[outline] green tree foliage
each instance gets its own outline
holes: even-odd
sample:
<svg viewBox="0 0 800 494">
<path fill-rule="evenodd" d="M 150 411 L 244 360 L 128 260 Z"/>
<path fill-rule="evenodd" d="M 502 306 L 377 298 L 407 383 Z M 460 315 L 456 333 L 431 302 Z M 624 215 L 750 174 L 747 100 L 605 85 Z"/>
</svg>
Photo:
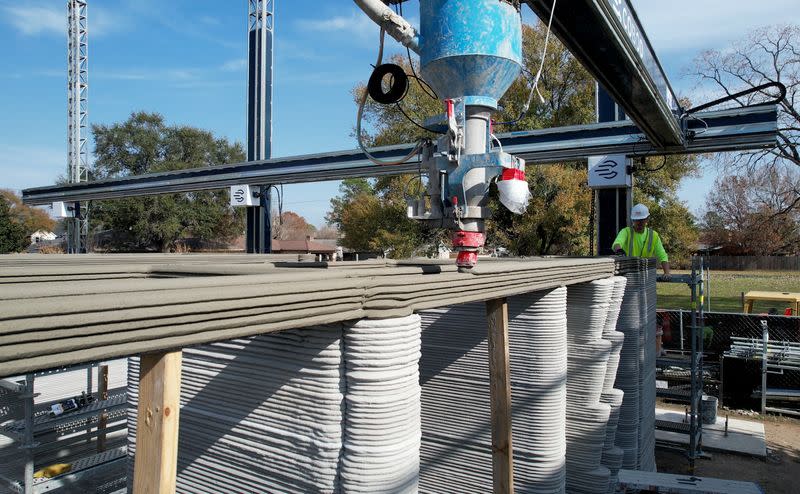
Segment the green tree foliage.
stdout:
<svg viewBox="0 0 800 494">
<path fill-rule="evenodd" d="M 644 161 L 638 160 L 636 167 L 633 203 L 643 203 L 648 206 L 651 215 L 649 225 L 658 232 L 673 265 L 682 265 L 696 248 L 699 237 L 699 231 L 692 214 L 677 196 L 678 187 L 684 178 L 697 176 L 699 172 L 698 157 L 677 155 L 668 157 L 652 157 Z"/>
<path fill-rule="evenodd" d="M 6 200 L 10 208 L 10 212 L 16 223 L 22 226 L 23 230 L 27 237 L 39 230 L 48 231 L 52 231 L 55 227 L 56 223 L 44 210 L 23 204 L 21 197 L 11 190 L 5 189 L 0 189 L 0 196 Z"/>
<path fill-rule="evenodd" d="M 94 204 L 91 212 L 93 225 L 96 229 L 109 229 L 114 231 L 110 247 L 123 250 L 152 250 L 167 251 L 174 247 L 176 240 L 185 236 L 222 242 L 242 233 L 242 213 L 229 206 L 228 191 L 204 191 L 198 192 L 131 198 L 103 201 Z M 95 162 L 90 174 L 93 180 L 216 165 L 245 160 L 244 150 L 238 142 L 232 144 L 223 138 L 217 138 L 210 132 L 187 126 L 168 126 L 160 114 L 138 112 L 122 123 L 110 125 L 92 125 L 95 141 Z"/>
<path fill-rule="evenodd" d="M 326 217 L 329 224 L 333 225 L 344 234 L 341 240 L 343 246 L 354 250 L 379 252 L 388 257 L 397 258 L 410 257 L 421 245 L 435 240 L 436 231 L 406 217 L 405 190 L 412 175 L 398 177 L 387 177 L 375 180 L 361 179 L 347 179 L 340 184 L 340 195 L 332 200 L 331 210 Z"/>
<path fill-rule="evenodd" d="M 494 216 L 487 224 L 487 246 L 507 248 L 516 255 L 563 254 L 588 254 L 592 194 L 586 184 L 586 163 L 581 162 L 545 166 L 533 163 L 527 165 L 527 178 L 533 197 L 526 214 L 516 216 L 505 209 L 493 194 L 491 204 Z M 531 91 L 532 77 L 539 69 L 546 28 L 540 23 L 535 26 L 523 26 L 524 67 L 529 75 L 519 77 L 500 101 L 494 120 L 513 124 L 496 126 L 495 133 L 590 123 L 594 121 L 595 83 L 589 74 L 558 40 L 551 36 L 537 91 L 525 116 L 518 119 Z M 344 184 L 340 195 L 332 201 L 328 220 L 344 234 L 344 246 L 355 248 L 381 244 L 399 253 L 414 252 L 414 245 L 441 239 L 425 225 L 405 219 L 403 190 L 419 187 L 414 176 L 397 176 L 376 181 L 361 180 Z M 369 145 L 386 145 L 437 137 L 409 121 L 406 114 L 419 124 L 427 117 L 443 112 L 442 103 L 427 94 L 422 86 L 412 78 L 407 96 L 398 105 L 381 105 L 369 100 L 365 108 L 365 119 L 374 131 L 364 137 Z M 677 211 L 654 218 L 654 225 L 661 231 L 675 231 L 675 240 L 667 248 L 693 243 L 693 239 L 684 236 L 691 228 L 691 215 L 677 199 L 676 193 L 679 180 L 697 168 L 693 159 L 668 159 L 667 166 L 636 181 L 643 188 L 637 193 L 651 204 L 661 204 Z M 412 74 L 410 62 L 399 55 L 391 61 L 404 67 L 407 73 Z M 362 85 L 353 89 L 354 99 L 359 102 L 366 88 Z M 659 162 L 648 160 L 647 167 L 655 167 Z M 671 234 L 664 233 L 665 240 L 674 238 Z M 345 218 L 359 221 L 344 222 Z"/>
<path fill-rule="evenodd" d="M 24 228 L 13 216 L 9 202 L 3 195 L 0 195 L 0 254 L 4 254 L 23 251 L 29 243 Z"/>
</svg>

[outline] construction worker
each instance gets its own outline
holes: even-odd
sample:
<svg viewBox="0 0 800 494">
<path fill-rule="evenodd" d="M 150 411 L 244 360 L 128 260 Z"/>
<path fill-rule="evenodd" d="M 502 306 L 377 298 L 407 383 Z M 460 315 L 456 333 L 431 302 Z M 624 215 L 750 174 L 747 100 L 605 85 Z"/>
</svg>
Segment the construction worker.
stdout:
<svg viewBox="0 0 800 494">
<path fill-rule="evenodd" d="M 657 258 L 660 262 L 664 273 L 664 277 L 669 278 L 671 275 L 668 257 L 658 233 L 651 228 L 646 227 L 649 217 L 649 209 L 642 203 L 636 205 L 632 208 L 630 218 L 633 226 L 623 228 L 618 234 L 612 245 L 612 251 L 619 255 L 624 254 L 633 257 Z"/>
</svg>

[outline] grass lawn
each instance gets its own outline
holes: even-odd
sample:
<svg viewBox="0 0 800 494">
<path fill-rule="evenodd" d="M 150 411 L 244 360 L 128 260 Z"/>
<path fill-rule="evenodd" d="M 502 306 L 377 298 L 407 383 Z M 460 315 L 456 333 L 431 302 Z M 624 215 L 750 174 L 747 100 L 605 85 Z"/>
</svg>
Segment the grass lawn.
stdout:
<svg viewBox="0 0 800 494">
<path fill-rule="evenodd" d="M 773 272 L 769 271 L 711 271 L 710 276 L 711 310 L 717 312 L 741 312 L 741 293 L 753 290 L 787 292 L 800 292 L 800 272 L 796 271 Z M 690 291 L 688 285 L 673 283 L 659 283 L 657 287 L 658 293 L 658 309 L 690 309 Z M 780 302 L 773 302 L 755 301 L 753 311 L 757 313 L 763 313 L 774 307 L 781 315 L 788 304 Z M 690 271 L 672 271 L 676 274 L 686 274 Z"/>
</svg>

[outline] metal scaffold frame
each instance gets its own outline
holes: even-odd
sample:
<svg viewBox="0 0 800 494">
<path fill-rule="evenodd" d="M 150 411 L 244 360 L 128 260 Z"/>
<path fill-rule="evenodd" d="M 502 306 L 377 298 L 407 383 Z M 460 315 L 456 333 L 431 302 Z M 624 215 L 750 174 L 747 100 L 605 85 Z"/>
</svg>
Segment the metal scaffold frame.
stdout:
<svg viewBox="0 0 800 494">
<path fill-rule="evenodd" d="M 87 138 L 88 116 L 88 49 L 87 0 L 68 0 L 68 155 L 68 181 L 72 184 L 88 181 L 88 147 Z M 82 210 L 79 202 L 74 203 L 74 218 L 70 218 L 67 223 L 69 253 L 86 253 L 86 242 L 88 231 L 88 215 L 86 209 Z"/>
<path fill-rule="evenodd" d="M 659 278 L 658 282 L 686 283 L 690 290 L 690 371 L 689 408 L 686 423 L 678 424 L 661 420 L 656 420 L 656 428 L 669 431 L 689 434 L 689 445 L 686 453 L 688 458 L 690 472 L 694 472 L 696 460 L 705 456 L 702 449 L 703 423 L 703 403 L 704 381 L 703 373 L 704 363 L 704 327 L 705 323 L 704 306 L 707 278 L 707 264 L 704 256 L 692 256 L 691 274 L 685 275 L 674 275 L 669 278 Z"/>
<path fill-rule="evenodd" d="M 248 78 L 247 101 L 247 161 L 265 160 L 271 157 L 272 130 L 273 52 L 274 26 L 274 0 L 248 0 Z M 247 221 L 246 249 L 248 253 L 269 253 L 271 249 L 271 186 L 261 183 L 259 187 L 259 206 L 247 207 Z"/>
</svg>

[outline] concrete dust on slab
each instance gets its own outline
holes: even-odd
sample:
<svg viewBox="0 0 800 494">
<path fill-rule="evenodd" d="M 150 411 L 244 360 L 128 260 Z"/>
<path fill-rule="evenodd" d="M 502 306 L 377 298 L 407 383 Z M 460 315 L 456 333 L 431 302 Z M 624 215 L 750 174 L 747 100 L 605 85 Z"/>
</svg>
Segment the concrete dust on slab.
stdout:
<svg viewBox="0 0 800 494">
<path fill-rule="evenodd" d="M 768 455 L 765 438 L 764 425 L 759 422 L 730 418 L 728 422 L 728 433 L 725 435 L 725 427 L 726 417 L 718 416 L 715 424 L 703 425 L 703 448 L 708 450 L 729 452 L 750 455 L 764 458 Z M 685 434 L 656 430 L 656 440 L 688 445 L 689 436 Z M 657 420 L 663 420 L 678 423 L 683 423 L 685 417 L 685 413 L 656 408 Z"/>
<path fill-rule="evenodd" d="M 800 422 L 796 419 L 769 415 L 758 420 L 747 420 L 738 416 L 739 421 L 755 423 L 764 426 L 766 438 L 767 457 L 763 458 L 739 454 L 712 452 L 709 458 L 698 460 L 694 474 L 699 477 L 708 477 L 755 482 L 768 494 L 794 494 L 798 492 L 797 482 L 800 477 Z M 659 472 L 678 474 L 688 474 L 688 462 L 684 452 L 674 449 L 658 449 L 656 453 Z M 660 407 L 669 409 L 670 405 L 659 404 Z"/>
</svg>

